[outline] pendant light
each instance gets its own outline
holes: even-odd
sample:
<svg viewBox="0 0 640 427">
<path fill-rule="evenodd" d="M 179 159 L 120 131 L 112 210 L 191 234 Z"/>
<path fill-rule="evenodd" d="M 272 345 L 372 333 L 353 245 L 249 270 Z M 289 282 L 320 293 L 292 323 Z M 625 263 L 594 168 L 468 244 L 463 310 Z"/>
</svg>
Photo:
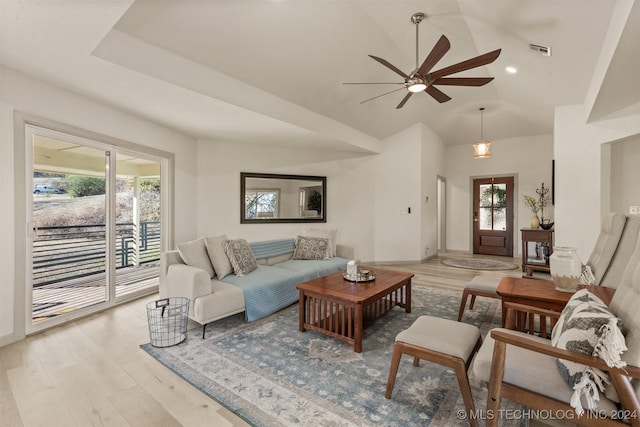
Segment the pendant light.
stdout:
<svg viewBox="0 0 640 427">
<path fill-rule="evenodd" d="M 490 148 L 491 142 L 483 140 L 483 112 L 485 107 L 479 108 L 481 117 L 481 134 L 480 141 L 473 143 L 474 153 L 474 159 L 482 159 L 491 157 Z"/>
</svg>

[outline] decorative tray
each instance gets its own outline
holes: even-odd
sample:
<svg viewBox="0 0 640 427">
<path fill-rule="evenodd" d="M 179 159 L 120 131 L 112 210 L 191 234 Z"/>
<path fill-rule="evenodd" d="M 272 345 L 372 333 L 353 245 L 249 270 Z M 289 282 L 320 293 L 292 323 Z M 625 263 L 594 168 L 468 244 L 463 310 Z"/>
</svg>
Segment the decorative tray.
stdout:
<svg viewBox="0 0 640 427">
<path fill-rule="evenodd" d="M 344 279 L 348 281 L 355 282 L 364 282 L 371 281 L 375 280 L 375 273 L 367 271 L 365 272 L 360 272 L 356 275 L 350 275 L 345 272 L 343 274 Z"/>
</svg>

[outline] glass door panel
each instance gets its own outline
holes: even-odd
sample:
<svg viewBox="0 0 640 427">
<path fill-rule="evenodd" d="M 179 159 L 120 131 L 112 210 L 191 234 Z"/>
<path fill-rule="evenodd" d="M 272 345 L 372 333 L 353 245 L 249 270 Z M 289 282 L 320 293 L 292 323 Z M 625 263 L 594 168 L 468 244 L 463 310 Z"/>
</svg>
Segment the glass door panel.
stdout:
<svg viewBox="0 0 640 427">
<path fill-rule="evenodd" d="M 33 324 L 67 314 L 108 300 L 106 250 L 107 246 L 106 171 L 106 151 L 46 134 L 31 133 L 33 166 L 32 171 L 32 214 L 30 231 L 31 243 L 31 308 Z"/>
<path fill-rule="evenodd" d="M 161 162 L 118 151 L 116 155 L 116 199 L 115 212 L 116 216 L 115 245 L 115 292 L 116 298 L 145 291 L 158 285 L 159 269 L 159 261 L 161 249 Z"/>
</svg>

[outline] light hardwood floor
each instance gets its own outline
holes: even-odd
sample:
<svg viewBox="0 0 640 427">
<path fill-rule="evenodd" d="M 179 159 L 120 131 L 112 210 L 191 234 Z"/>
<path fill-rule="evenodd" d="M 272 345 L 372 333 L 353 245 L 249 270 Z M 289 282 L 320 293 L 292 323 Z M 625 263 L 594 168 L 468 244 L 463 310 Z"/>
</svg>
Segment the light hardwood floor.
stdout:
<svg viewBox="0 0 640 427">
<path fill-rule="evenodd" d="M 0 426 L 87 426 L 91 425 L 140 426 L 247 426 L 245 422 L 158 363 L 138 347 L 149 341 L 145 304 L 158 296 L 152 295 L 115 308 L 29 337 L 23 341 L 0 348 Z M 476 271 L 448 267 L 440 263 L 442 257 L 468 257 L 469 255 L 445 254 L 423 263 L 385 265 L 389 268 L 412 271 L 415 275 L 414 283 L 421 285 L 434 285 L 460 288 L 476 274 L 500 276 L 509 275 L 520 277 L 521 269 L 506 271 Z M 519 266 L 521 259 L 496 257 L 500 261 L 512 261 Z"/>
</svg>

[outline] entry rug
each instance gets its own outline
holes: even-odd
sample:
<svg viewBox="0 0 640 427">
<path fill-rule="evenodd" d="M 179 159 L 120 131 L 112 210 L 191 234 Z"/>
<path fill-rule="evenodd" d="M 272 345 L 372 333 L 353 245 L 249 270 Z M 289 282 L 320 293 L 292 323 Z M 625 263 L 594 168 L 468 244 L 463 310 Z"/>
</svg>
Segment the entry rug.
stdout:
<svg viewBox="0 0 640 427">
<path fill-rule="evenodd" d="M 488 259 L 470 258 L 446 258 L 441 261 L 441 263 L 448 266 L 466 269 L 495 271 L 506 270 L 511 270 L 519 268 L 516 264 L 500 261 Z"/>
<path fill-rule="evenodd" d="M 142 348 L 187 381 L 228 408 L 249 423 L 256 426 L 468 426 L 467 421 L 458 415 L 464 408 L 455 374 L 451 369 L 425 361 L 414 367 L 410 356 L 403 356 L 391 400 L 384 399 L 395 335 L 409 327 L 419 315 L 429 315 L 456 320 L 461 291 L 413 285 L 412 290 L 412 314 L 396 307 L 365 329 L 362 354 L 355 353 L 351 345 L 313 331 L 299 332 L 297 304 L 248 325 L 241 314 L 220 320 L 208 326 L 206 340 L 201 338 L 201 327 L 191 330 L 182 344 L 166 348 L 155 348 L 146 343 Z M 500 308 L 498 300 L 479 298 L 473 309 L 465 312 L 464 321 L 480 327 L 484 337 L 490 328 L 498 326 L 500 321 Z M 477 410 L 485 410 L 487 391 L 469 370 Z M 521 408 L 505 400 L 502 405 L 503 410 Z"/>
</svg>

